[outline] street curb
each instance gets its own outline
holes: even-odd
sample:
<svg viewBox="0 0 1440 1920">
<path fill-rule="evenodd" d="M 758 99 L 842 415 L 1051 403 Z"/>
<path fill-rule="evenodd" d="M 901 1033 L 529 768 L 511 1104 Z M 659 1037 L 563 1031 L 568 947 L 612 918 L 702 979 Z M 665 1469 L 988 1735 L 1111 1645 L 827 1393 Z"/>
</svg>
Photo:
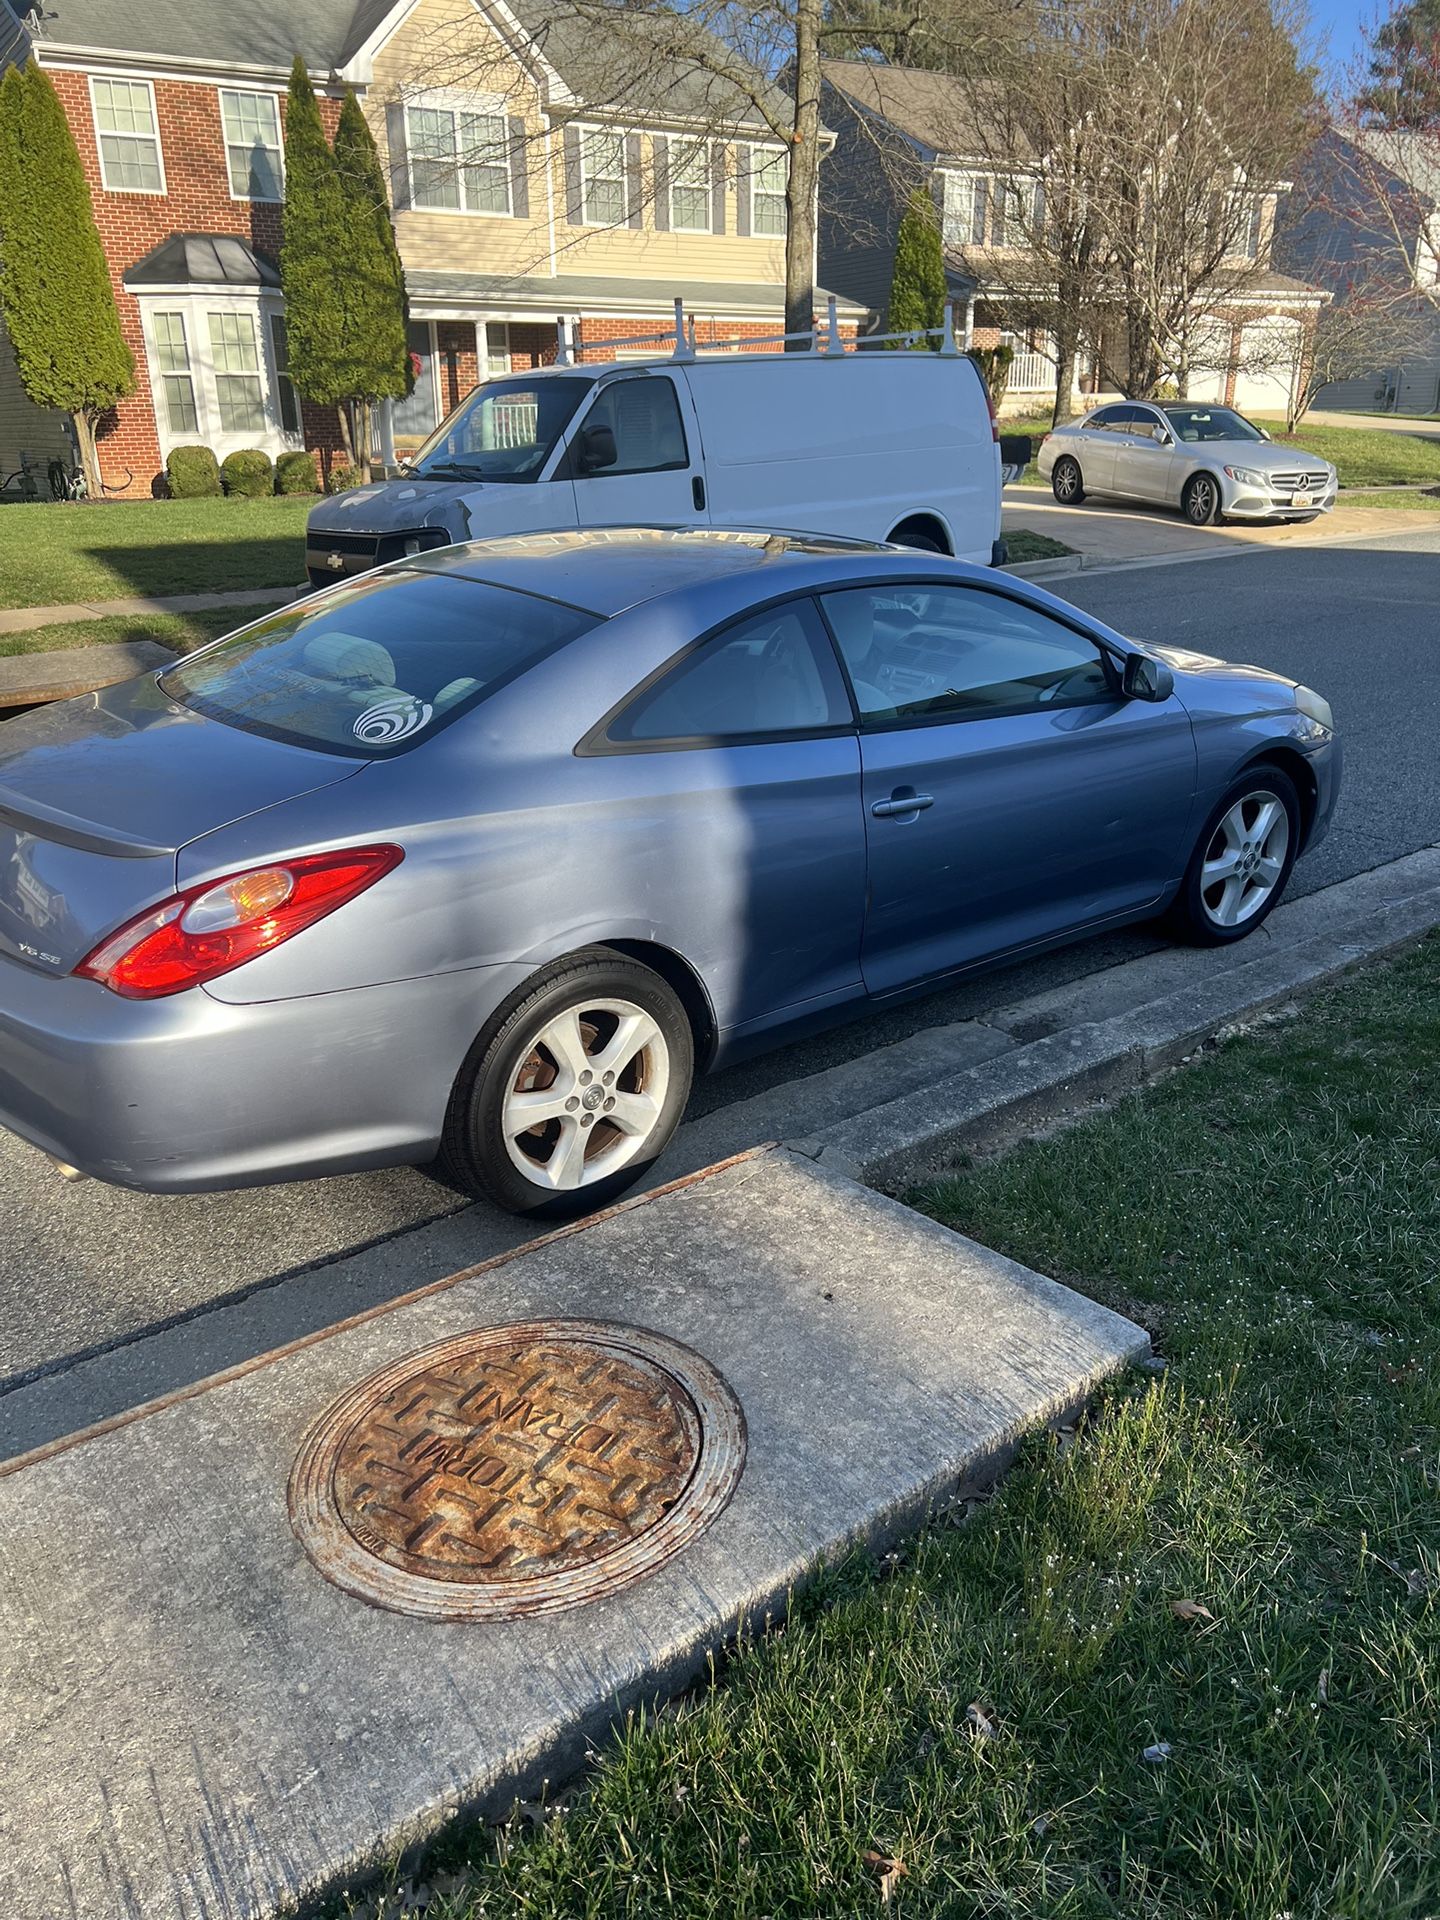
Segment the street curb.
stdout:
<svg viewBox="0 0 1440 1920">
<path fill-rule="evenodd" d="M 1071 1026 L 957 1073 L 949 1080 L 836 1123 L 803 1140 L 788 1141 L 792 1149 L 865 1183 L 891 1189 L 934 1174 L 961 1152 L 998 1148 L 1035 1124 L 1102 1097 L 1133 1090 L 1178 1062 L 1226 1026 L 1252 1019 L 1330 984 L 1359 965 L 1392 956 L 1418 943 L 1440 920 L 1440 887 L 1429 887 L 1297 944 L 1262 953 L 1254 960 L 1105 1020 Z"/>
</svg>

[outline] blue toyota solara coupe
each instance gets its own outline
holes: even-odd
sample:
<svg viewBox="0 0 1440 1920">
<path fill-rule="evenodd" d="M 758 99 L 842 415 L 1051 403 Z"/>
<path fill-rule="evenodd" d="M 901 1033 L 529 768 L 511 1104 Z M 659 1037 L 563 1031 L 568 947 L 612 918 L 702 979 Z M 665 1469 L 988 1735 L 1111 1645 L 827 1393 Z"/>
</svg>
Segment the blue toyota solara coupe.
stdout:
<svg viewBox="0 0 1440 1920">
<path fill-rule="evenodd" d="M 1187 938 L 1218 945 L 1252 932 L 1279 900 L 1296 858 L 1326 832 L 1340 779 L 1340 750 L 1325 699 L 1270 673 L 1126 640 L 1037 588 L 928 553 L 750 531 L 630 529 L 529 536 L 431 551 L 288 607 L 153 675 L 0 726 L 0 1122 L 74 1169 L 137 1189 L 185 1192 L 440 1158 L 452 1176 L 518 1213 L 574 1213 L 612 1197 L 657 1159 L 682 1115 L 695 1071 L 813 1023 L 1046 945 L 1165 913 Z"/>
</svg>

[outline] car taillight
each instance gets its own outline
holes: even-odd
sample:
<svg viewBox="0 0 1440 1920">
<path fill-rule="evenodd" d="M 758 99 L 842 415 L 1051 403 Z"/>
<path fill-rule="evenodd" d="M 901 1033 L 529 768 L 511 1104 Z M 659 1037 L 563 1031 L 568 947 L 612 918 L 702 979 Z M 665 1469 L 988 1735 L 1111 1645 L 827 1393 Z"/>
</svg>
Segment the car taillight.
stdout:
<svg viewBox="0 0 1440 1920">
<path fill-rule="evenodd" d="M 377 845 L 308 856 L 248 869 L 190 889 L 145 910 L 100 943 L 75 969 L 76 976 L 92 979 L 121 996 L 133 998 L 162 998 L 215 978 L 284 942 L 366 890 L 403 860 L 403 849 L 393 845 Z"/>
</svg>

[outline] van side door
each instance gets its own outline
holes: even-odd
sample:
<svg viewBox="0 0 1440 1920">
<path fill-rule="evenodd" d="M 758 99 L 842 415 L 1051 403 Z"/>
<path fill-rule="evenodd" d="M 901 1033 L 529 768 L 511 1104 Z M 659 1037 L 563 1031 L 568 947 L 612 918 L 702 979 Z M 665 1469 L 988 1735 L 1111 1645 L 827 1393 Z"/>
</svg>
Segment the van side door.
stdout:
<svg viewBox="0 0 1440 1920">
<path fill-rule="evenodd" d="M 639 370 L 603 381 L 572 429 L 564 468 L 573 489 L 579 527 L 615 525 L 708 525 L 701 439 L 686 383 L 665 371 Z"/>
</svg>

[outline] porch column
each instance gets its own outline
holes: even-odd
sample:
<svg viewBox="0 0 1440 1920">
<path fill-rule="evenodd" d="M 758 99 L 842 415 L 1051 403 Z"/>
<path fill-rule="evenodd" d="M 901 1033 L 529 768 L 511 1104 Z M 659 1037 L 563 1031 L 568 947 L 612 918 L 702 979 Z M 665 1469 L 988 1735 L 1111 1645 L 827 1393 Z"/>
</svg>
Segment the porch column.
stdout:
<svg viewBox="0 0 1440 1920">
<path fill-rule="evenodd" d="M 970 350 L 973 344 L 974 318 L 976 302 L 974 292 L 967 296 L 964 327 L 964 337 L 963 344 L 966 351 Z"/>
</svg>

